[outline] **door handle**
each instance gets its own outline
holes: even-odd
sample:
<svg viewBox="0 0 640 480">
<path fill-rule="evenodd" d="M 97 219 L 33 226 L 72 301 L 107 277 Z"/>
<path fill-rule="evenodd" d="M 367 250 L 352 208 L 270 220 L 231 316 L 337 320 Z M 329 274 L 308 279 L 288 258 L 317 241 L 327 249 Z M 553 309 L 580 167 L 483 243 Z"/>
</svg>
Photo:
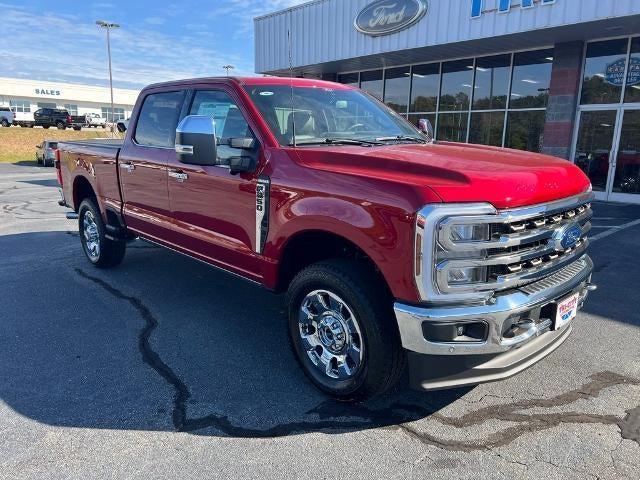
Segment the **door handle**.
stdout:
<svg viewBox="0 0 640 480">
<path fill-rule="evenodd" d="M 134 169 L 135 171 L 135 165 L 130 162 L 119 163 L 120 168 L 121 168 L 128 171 L 130 174 Z"/>
<path fill-rule="evenodd" d="M 168 171 L 169 178 L 170 177 L 175 178 L 177 181 L 182 182 L 186 181 L 188 177 L 188 175 L 181 170 L 176 170 L 172 169 Z"/>
</svg>

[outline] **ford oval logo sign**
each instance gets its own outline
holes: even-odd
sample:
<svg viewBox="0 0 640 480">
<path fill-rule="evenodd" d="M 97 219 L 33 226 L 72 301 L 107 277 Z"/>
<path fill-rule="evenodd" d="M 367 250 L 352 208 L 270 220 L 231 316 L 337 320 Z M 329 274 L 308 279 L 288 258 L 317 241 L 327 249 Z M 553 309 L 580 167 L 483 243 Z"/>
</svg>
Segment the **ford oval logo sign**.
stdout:
<svg viewBox="0 0 640 480">
<path fill-rule="evenodd" d="M 357 16 L 354 22 L 356 29 L 362 33 L 372 36 L 386 35 L 407 28 L 421 19 L 425 14 L 428 7 L 427 0 L 378 0 L 363 8 Z"/>
<path fill-rule="evenodd" d="M 582 230 L 579 224 L 572 223 L 556 231 L 553 236 L 553 240 L 556 251 L 564 251 L 576 246 L 582 235 Z"/>
</svg>

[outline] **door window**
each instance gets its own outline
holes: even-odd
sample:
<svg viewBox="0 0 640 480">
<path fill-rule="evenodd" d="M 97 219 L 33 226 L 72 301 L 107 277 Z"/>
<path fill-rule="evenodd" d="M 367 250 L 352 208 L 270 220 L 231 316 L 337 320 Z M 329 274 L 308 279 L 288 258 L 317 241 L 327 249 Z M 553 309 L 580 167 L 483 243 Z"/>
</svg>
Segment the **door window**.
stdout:
<svg viewBox="0 0 640 480">
<path fill-rule="evenodd" d="M 605 111 L 583 111 L 580 116 L 580 122 L 574 160 L 575 164 L 583 170 L 586 175 L 590 178 L 594 191 L 605 191 L 608 175 L 610 155 L 613 143 L 617 112 L 616 110 L 607 110 Z"/>
<path fill-rule="evenodd" d="M 148 95 L 145 99 L 139 114 L 134 137 L 137 143 L 144 146 L 170 148 L 173 148 L 175 144 L 175 135 L 184 96 L 184 92 L 180 91 L 166 92 Z"/>
<path fill-rule="evenodd" d="M 617 153 L 615 177 L 613 187 L 613 192 L 622 193 L 640 194 L 640 110 L 626 110 L 624 112 L 620 134 L 620 138 L 619 147 Z"/>
<path fill-rule="evenodd" d="M 249 126 L 235 101 L 225 92 L 219 90 L 209 90 L 205 91 L 197 91 L 190 109 L 189 115 L 206 115 L 210 116 L 214 119 L 216 132 L 218 156 L 221 159 L 226 159 L 232 156 L 238 156 L 238 149 L 229 147 L 228 144 L 230 138 L 254 138 Z"/>
</svg>

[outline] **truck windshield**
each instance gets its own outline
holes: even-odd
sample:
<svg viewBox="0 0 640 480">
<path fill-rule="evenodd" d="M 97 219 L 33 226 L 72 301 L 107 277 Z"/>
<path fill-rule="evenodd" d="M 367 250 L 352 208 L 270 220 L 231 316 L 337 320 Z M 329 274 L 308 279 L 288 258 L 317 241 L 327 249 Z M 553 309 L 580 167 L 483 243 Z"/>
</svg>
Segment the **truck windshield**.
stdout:
<svg viewBox="0 0 640 480">
<path fill-rule="evenodd" d="M 292 87 L 285 85 L 250 85 L 245 88 L 281 145 L 294 145 L 299 146 L 325 144 L 360 145 L 384 144 L 388 142 L 427 142 L 426 138 L 409 123 L 382 104 L 359 90 L 303 87 Z"/>
</svg>

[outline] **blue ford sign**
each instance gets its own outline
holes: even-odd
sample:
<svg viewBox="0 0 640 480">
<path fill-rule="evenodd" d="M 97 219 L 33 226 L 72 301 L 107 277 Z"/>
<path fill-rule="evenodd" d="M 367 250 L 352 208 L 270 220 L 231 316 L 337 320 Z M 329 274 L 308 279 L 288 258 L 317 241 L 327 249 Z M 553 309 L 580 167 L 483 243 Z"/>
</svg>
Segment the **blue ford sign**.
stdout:
<svg viewBox="0 0 640 480">
<path fill-rule="evenodd" d="M 496 9 L 485 9 L 485 0 L 472 0 L 471 5 L 471 18 L 480 18 L 484 13 L 497 10 L 500 13 L 510 13 L 512 0 L 494 0 L 497 7 Z M 557 0 L 521 0 L 518 5 L 523 9 L 531 8 L 534 7 L 535 3 L 540 3 L 544 5 L 552 5 Z"/>
<path fill-rule="evenodd" d="M 605 69 L 605 81 L 610 84 L 616 86 L 622 86 L 624 83 L 624 75 L 626 67 L 626 58 L 621 58 L 608 64 Z M 636 57 L 632 56 L 630 61 L 629 70 L 627 74 L 627 86 L 631 86 L 640 83 L 640 59 Z"/>
<path fill-rule="evenodd" d="M 575 246 L 582 236 L 582 231 L 581 226 L 576 223 L 572 223 L 560 229 L 555 231 L 551 240 L 554 242 L 554 246 L 557 251 L 564 251 Z"/>
<path fill-rule="evenodd" d="M 378 0 L 363 8 L 357 16 L 354 22 L 355 28 L 362 33 L 373 36 L 387 35 L 409 27 L 421 19 L 425 14 L 428 7 L 427 0 Z"/>
</svg>

